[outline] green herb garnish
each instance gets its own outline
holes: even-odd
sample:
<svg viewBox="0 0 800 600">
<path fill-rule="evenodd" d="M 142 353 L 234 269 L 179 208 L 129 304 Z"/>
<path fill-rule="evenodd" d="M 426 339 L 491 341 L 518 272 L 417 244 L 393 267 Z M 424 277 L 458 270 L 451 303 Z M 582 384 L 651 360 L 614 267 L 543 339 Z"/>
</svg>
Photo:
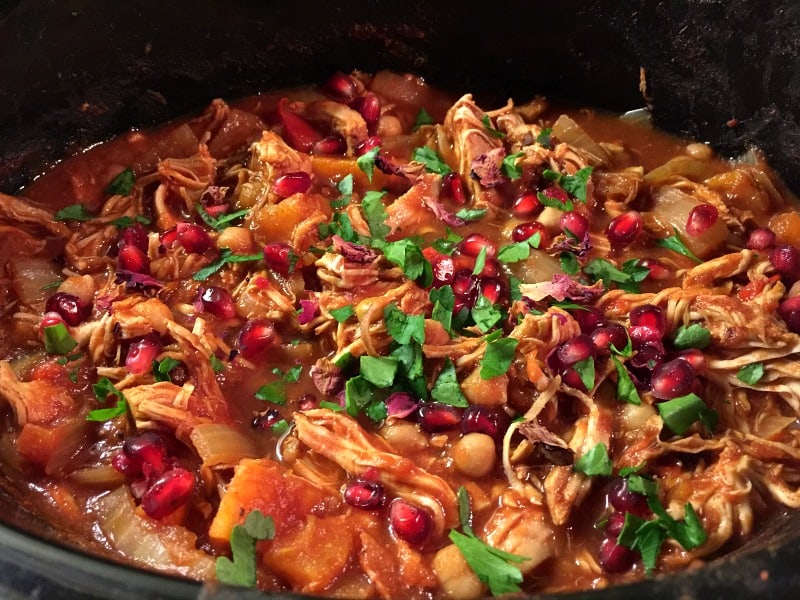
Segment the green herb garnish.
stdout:
<svg viewBox="0 0 800 600">
<path fill-rule="evenodd" d="M 700 421 L 711 431 L 716 427 L 718 416 L 701 398 L 694 393 L 658 403 L 656 406 L 664 422 L 671 431 L 678 435 L 683 435 L 695 422 Z"/>
<path fill-rule="evenodd" d="M 333 309 L 329 311 L 331 315 L 337 322 L 341 323 L 345 322 L 356 313 L 354 309 L 350 304 L 345 306 L 337 309 Z"/>
<path fill-rule="evenodd" d="M 502 139 L 506 137 L 505 133 L 495 129 L 492 123 L 488 114 L 483 114 L 481 121 L 484 126 L 491 135 L 499 139 Z"/>
<path fill-rule="evenodd" d="M 631 377 L 623 363 L 615 356 L 610 356 L 615 367 L 617 374 L 617 385 L 616 394 L 618 399 L 636 405 L 641 405 L 641 399 L 635 385 L 632 380 Z"/>
<path fill-rule="evenodd" d="M 711 341 L 711 334 L 709 330 L 698 323 L 695 323 L 688 326 L 680 326 L 676 331 L 672 338 L 672 342 L 674 347 L 679 350 L 683 350 L 691 348 L 702 349 L 708 346 Z"/>
<path fill-rule="evenodd" d="M 255 393 L 255 398 L 262 401 L 266 401 L 274 404 L 284 406 L 287 401 L 287 396 L 284 381 L 279 380 L 261 386 Z"/>
<path fill-rule="evenodd" d="M 426 146 L 415 148 L 412 154 L 412 160 L 424 164 L 427 171 L 441 175 L 445 175 L 453 171 L 441 158 L 436 151 Z"/>
<path fill-rule="evenodd" d="M 376 158 L 380 152 L 381 148 L 379 146 L 371 149 L 360 156 L 356 160 L 357 165 L 361 171 L 365 173 L 370 184 L 372 181 Z"/>
<path fill-rule="evenodd" d="M 522 169 L 516 165 L 520 157 L 526 156 L 524 152 L 518 152 L 513 154 L 505 156 L 502 162 L 501 170 L 509 179 L 514 180 L 518 179 L 522 177 Z"/>
<path fill-rule="evenodd" d="M 86 221 L 95 218 L 95 215 L 87 211 L 85 207 L 81 204 L 74 204 L 65 207 L 57 211 L 54 215 L 54 220 L 59 221 Z"/>
<path fill-rule="evenodd" d="M 581 472 L 589 476 L 610 476 L 613 472 L 613 466 L 609 456 L 607 446 L 603 443 L 598 443 L 576 461 L 573 466 L 574 470 Z"/>
<path fill-rule="evenodd" d="M 737 372 L 736 377 L 745 384 L 754 385 L 761 380 L 765 373 L 765 369 L 763 363 L 753 363 L 743 367 Z"/>
<path fill-rule="evenodd" d="M 566 175 L 558 173 L 549 169 L 543 170 L 543 176 L 547 179 L 554 182 L 562 187 L 566 192 L 585 204 L 587 200 L 587 185 L 594 167 L 588 166 L 579 170 L 573 175 Z"/>
<path fill-rule="evenodd" d="M 412 131 L 417 131 L 421 126 L 426 125 L 430 125 L 434 123 L 433 119 L 430 114 L 426 111 L 424 107 L 421 107 L 418 112 L 415 121 Z"/>
<path fill-rule="evenodd" d="M 172 370 L 180 364 L 181 362 L 171 357 L 166 357 L 160 361 L 154 360 L 152 366 L 152 373 L 156 382 L 171 382 L 171 378 L 169 374 Z"/>
<path fill-rule="evenodd" d="M 130 167 L 121 172 L 110 182 L 105 191 L 109 195 L 120 195 L 124 196 L 129 195 L 133 188 L 135 181 L 135 176 L 133 171 Z"/>
<path fill-rule="evenodd" d="M 66 326 L 62 322 L 42 328 L 45 349 L 50 354 L 66 355 L 77 346 L 77 342 L 71 336 Z"/>
<path fill-rule="evenodd" d="M 467 408 L 468 402 L 462 391 L 458 382 L 454 364 L 450 358 L 446 358 L 445 363 L 437 378 L 431 391 L 431 397 L 436 401 L 453 406 Z"/>
<path fill-rule="evenodd" d="M 486 350 L 484 356 L 480 362 L 481 367 L 480 374 L 481 379 L 487 380 L 505 374 L 508 370 L 513 359 L 516 348 L 519 342 L 517 339 L 509 337 L 494 340 L 487 344 Z"/>
<path fill-rule="evenodd" d="M 264 515 L 258 510 L 253 510 L 247 516 L 243 525 L 234 526 L 231 532 L 230 543 L 232 555 L 232 560 L 223 556 L 216 558 L 215 568 L 217 579 L 225 584 L 243 587 L 254 587 L 256 583 L 256 541 L 261 540 L 271 540 L 275 534 L 274 524 L 272 518 Z"/>
<path fill-rule="evenodd" d="M 232 250 L 228 248 L 223 248 L 220 252 L 220 257 L 215 261 L 209 265 L 198 271 L 193 275 L 193 279 L 197 281 L 203 281 L 220 270 L 227 264 L 257 261 L 263 259 L 263 253 L 244 255 L 233 254 Z"/>
<path fill-rule="evenodd" d="M 698 264 L 702 262 L 685 244 L 680 237 L 677 228 L 673 226 L 674 235 L 663 239 L 657 240 L 657 245 L 668 249 L 688 257 Z"/>
</svg>

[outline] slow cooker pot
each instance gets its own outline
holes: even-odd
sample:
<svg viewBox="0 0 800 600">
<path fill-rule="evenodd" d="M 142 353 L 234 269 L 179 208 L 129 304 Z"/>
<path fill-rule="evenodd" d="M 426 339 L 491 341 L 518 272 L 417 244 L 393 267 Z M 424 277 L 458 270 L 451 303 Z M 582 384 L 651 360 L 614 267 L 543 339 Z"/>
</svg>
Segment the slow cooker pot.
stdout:
<svg viewBox="0 0 800 600">
<path fill-rule="evenodd" d="M 794 0 L 679 0 L 661 3 L 641 0 L 534 3 L 496 1 L 487 4 L 385 0 L 338 3 L 275 3 L 256 0 L 93 2 L 89 0 L 0 0 L 0 191 L 12 193 L 56 161 L 132 127 L 146 127 L 201 108 L 215 97 L 233 98 L 263 90 L 321 80 L 333 71 L 392 69 L 417 73 L 438 87 L 475 92 L 484 104 L 501 103 L 510 96 L 523 101 L 538 93 L 619 112 L 649 106 L 659 127 L 709 142 L 722 154 L 737 155 L 752 145 L 760 147 L 789 187 L 800 193 L 800 71 L 800 5 Z M 257 592 L 211 587 L 136 570 L 91 556 L 0 492 L 0 595 L 4 598 L 261 598 Z M 562 598 L 703 598 L 783 596 L 800 592 L 800 512 L 782 515 L 743 548 L 704 567 L 597 592 L 558 596 Z"/>
</svg>

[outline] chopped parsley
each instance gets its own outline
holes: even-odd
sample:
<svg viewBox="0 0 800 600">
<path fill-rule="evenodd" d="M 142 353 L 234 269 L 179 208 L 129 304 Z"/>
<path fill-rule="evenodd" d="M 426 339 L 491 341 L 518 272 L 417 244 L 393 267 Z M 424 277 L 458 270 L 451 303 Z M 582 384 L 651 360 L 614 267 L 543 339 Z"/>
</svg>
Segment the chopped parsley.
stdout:
<svg viewBox="0 0 800 600">
<path fill-rule="evenodd" d="M 171 382 L 171 378 L 169 374 L 172 370 L 180 364 L 180 361 L 168 356 L 160 361 L 154 360 L 152 366 L 152 373 L 156 382 Z"/>
<path fill-rule="evenodd" d="M 260 540 L 270 540 L 276 535 L 272 517 L 263 515 L 259 510 L 253 510 L 247 516 L 243 525 L 235 525 L 231 532 L 230 542 L 232 558 L 221 556 L 216 559 L 215 567 L 217 579 L 225 584 L 243 587 L 254 587 L 256 583 L 256 542 Z"/>
<path fill-rule="evenodd" d="M 588 391 L 590 391 L 594 388 L 595 380 L 595 365 L 593 357 L 589 357 L 574 364 L 573 367 L 578 374 L 583 384 Z"/>
<path fill-rule="evenodd" d="M 431 245 L 438 252 L 442 254 L 451 255 L 456 249 L 458 245 L 463 239 L 462 237 L 448 228 L 444 238 L 439 238 L 433 241 Z"/>
<path fill-rule="evenodd" d="M 516 348 L 519 342 L 517 339 L 509 337 L 505 338 L 496 339 L 488 343 L 486 349 L 484 356 L 480 362 L 481 367 L 480 374 L 481 379 L 487 380 L 505 374 L 508 370 L 513 359 Z"/>
<path fill-rule="evenodd" d="M 514 180 L 522 178 L 522 169 L 517 165 L 518 159 L 526 155 L 524 152 L 518 152 L 513 154 L 505 156 L 502 162 L 501 170 L 509 179 Z"/>
<path fill-rule="evenodd" d="M 541 242 L 541 233 L 537 231 L 526 240 L 508 245 L 501 248 L 498 252 L 497 259 L 504 264 L 508 264 L 525 260 L 529 258 L 531 248 L 538 249 Z"/>
<path fill-rule="evenodd" d="M 415 148 L 412 154 L 412 160 L 424 164 L 428 172 L 432 172 L 441 175 L 445 175 L 453 171 L 441 158 L 435 150 L 426 146 Z"/>
<path fill-rule="evenodd" d="M 248 209 L 243 209 L 232 213 L 228 213 L 215 217 L 209 214 L 201 204 L 197 203 L 195 206 L 196 211 L 207 225 L 216 231 L 220 231 L 228 227 L 230 223 L 247 215 L 249 211 Z"/>
<path fill-rule="evenodd" d="M 577 257 L 574 253 L 566 251 L 561 253 L 559 258 L 560 260 L 561 267 L 565 274 L 571 275 L 575 275 L 579 272 L 581 267 Z"/>
<path fill-rule="evenodd" d="M 765 374 L 765 369 L 763 363 L 752 363 L 741 368 L 736 375 L 737 379 L 748 385 L 754 385 L 760 381 Z"/>
<path fill-rule="evenodd" d="M 95 215 L 86 210 L 86 208 L 81 204 L 74 204 L 65 207 L 57 211 L 54 215 L 54 220 L 59 221 L 86 221 L 95 218 Z"/>
<path fill-rule="evenodd" d="M 412 339 L 421 344 L 425 342 L 424 319 L 424 315 L 409 315 L 400 310 L 395 303 L 390 303 L 384 310 L 384 318 L 388 332 L 395 341 L 400 344 L 408 344 Z"/>
<path fill-rule="evenodd" d="M 496 129 L 493 125 L 488 114 L 483 114 L 481 121 L 484 126 L 491 135 L 499 139 L 502 139 L 506 137 L 506 134 Z"/>
<path fill-rule="evenodd" d="M 598 443 L 578 459 L 573 466 L 574 470 L 589 476 L 610 476 L 613 472 L 613 466 L 609 456 L 607 446 L 603 443 Z"/>
<path fill-rule="evenodd" d="M 558 198 L 550 196 L 542 192 L 537 192 L 537 198 L 543 206 L 554 208 L 563 211 L 570 211 L 574 209 L 574 205 L 571 200 L 562 201 Z"/>
<path fill-rule="evenodd" d="M 121 172 L 110 182 L 105 191 L 109 195 L 119 195 L 126 196 L 132 191 L 135 181 L 135 176 L 133 171 L 130 167 Z"/>
<path fill-rule="evenodd" d="M 676 331 L 672 338 L 672 342 L 674 347 L 679 350 L 685 350 L 691 348 L 702 349 L 708 346 L 711 341 L 711 334 L 709 330 L 698 323 L 693 323 L 687 327 L 682 325 Z"/>
<path fill-rule="evenodd" d="M 375 238 L 384 240 L 391 230 L 385 223 L 388 216 L 382 201 L 385 192 L 368 191 L 363 198 L 361 204 L 371 235 Z"/>
<path fill-rule="evenodd" d="M 209 265 L 198 271 L 193 275 L 193 279 L 197 281 L 203 281 L 220 270 L 227 264 L 257 261 L 263 259 L 263 253 L 244 255 L 233 254 L 232 250 L 228 248 L 223 248 L 220 252 L 220 257 Z"/>
<path fill-rule="evenodd" d="M 485 216 L 487 212 L 487 209 L 461 209 L 455 213 L 455 216 L 466 221 L 475 221 L 479 220 Z"/>
<path fill-rule="evenodd" d="M 716 412 L 708 407 L 702 399 L 694 393 L 658 403 L 656 406 L 665 424 L 673 432 L 677 435 L 683 435 L 696 421 L 701 421 L 706 428 L 711 431 L 716 427 L 718 416 Z"/>
<path fill-rule="evenodd" d="M 113 419 L 123 415 L 127 412 L 127 403 L 121 391 L 116 388 L 111 380 L 106 377 L 102 377 L 92 387 L 94 395 L 99 402 L 106 402 L 108 396 L 113 396 L 117 398 L 116 406 L 92 410 L 87 414 L 86 421 L 105 421 Z"/>
<path fill-rule="evenodd" d="M 331 207 L 334 209 L 340 209 L 349 205 L 352 199 L 353 187 L 353 178 L 352 174 L 348 174 L 339 181 L 337 188 L 341 195 L 340 197 L 330 202 Z"/>
<path fill-rule="evenodd" d="M 616 394 L 618 399 L 634 405 L 641 405 L 641 399 L 628 371 L 622 362 L 615 356 L 610 356 L 615 367 L 617 374 L 617 385 Z"/>
<path fill-rule="evenodd" d="M 50 354 L 66 355 L 78 344 L 71 335 L 64 323 L 58 323 L 43 328 L 43 335 L 45 350 Z"/>
<path fill-rule="evenodd" d="M 330 310 L 330 313 L 337 322 L 341 323 L 345 322 L 356 313 L 354 309 L 351 305 L 347 305 L 337 309 Z"/>
<path fill-rule="evenodd" d="M 475 260 L 474 267 L 472 273 L 474 275 L 480 275 L 484 269 L 486 263 L 487 253 L 487 248 L 483 247 L 479 252 Z"/>
<path fill-rule="evenodd" d="M 688 257 L 698 264 L 702 262 L 685 244 L 680 237 L 677 228 L 673 227 L 674 235 L 663 239 L 657 240 L 657 245 L 668 249 Z"/>
<path fill-rule="evenodd" d="M 462 391 L 457 379 L 455 368 L 452 360 L 448 357 L 431 390 L 431 397 L 436 401 L 453 406 L 467 408 L 468 402 Z"/>
<path fill-rule="evenodd" d="M 213 371 L 218 374 L 225 370 L 225 364 L 213 353 L 209 355 L 209 360 Z"/>
<path fill-rule="evenodd" d="M 432 265 L 425 257 L 419 245 L 409 238 L 405 238 L 392 242 L 386 242 L 373 238 L 371 246 L 382 251 L 387 260 L 400 267 L 408 278 L 417 282 L 423 287 L 428 287 L 433 281 Z"/>
<path fill-rule="evenodd" d="M 262 401 L 266 401 L 278 405 L 285 405 L 287 401 L 287 396 L 284 381 L 279 380 L 261 386 L 255 393 L 255 398 Z"/>
<path fill-rule="evenodd" d="M 430 300 L 433 305 L 431 318 L 441 323 L 447 332 L 451 333 L 453 312 L 455 305 L 455 297 L 451 286 L 443 286 L 441 287 L 432 289 L 429 294 Z"/>
<path fill-rule="evenodd" d="M 372 182 L 376 158 L 380 152 L 381 148 L 378 146 L 371 149 L 360 156 L 356 160 L 358 168 L 365 173 L 369 182 Z"/>
<path fill-rule="evenodd" d="M 379 388 L 388 388 L 393 384 L 398 368 L 398 362 L 397 358 L 379 356 L 375 357 L 364 355 L 360 357 L 360 372 L 362 377 L 370 383 Z"/>
<path fill-rule="evenodd" d="M 573 175 L 567 175 L 561 174 L 549 169 L 543 170 L 543 176 L 547 179 L 561 186 L 566 192 L 585 204 L 587 200 L 587 185 L 594 167 L 588 166 L 579 170 Z"/>
<path fill-rule="evenodd" d="M 126 215 L 111 221 L 111 224 L 119 228 L 124 228 L 132 226 L 136 223 L 139 223 L 143 225 L 148 225 L 152 222 L 149 218 L 142 215 L 137 215 L 133 217 L 130 217 Z"/>
<path fill-rule="evenodd" d="M 426 111 L 424 107 L 421 107 L 418 112 L 415 121 L 412 131 L 417 131 L 421 126 L 426 125 L 430 125 L 434 123 L 433 119 L 430 114 Z"/>
<path fill-rule="evenodd" d="M 549 150 L 552 146 L 551 133 L 552 135 L 552 128 L 545 128 L 537 135 L 536 142 L 541 146 Z"/>
<path fill-rule="evenodd" d="M 373 387 L 370 383 L 363 375 L 359 375 L 348 380 L 345 386 L 345 405 L 347 413 L 356 418 L 360 412 L 364 414 L 374 422 L 379 422 L 387 417 L 388 413 L 385 403 L 381 399 L 376 397 L 375 391 Z"/>
<path fill-rule="evenodd" d="M 584 271 L 593 281 L 602 281 L 607 290 L 615 282 L 619 288 L 631 293 L 639 293 L 639 284 L 646 279 L 649 274 L 649 270 L 645 267 L 639 265 L 638 259 L 632 259 L 624 262 L 621 270 L 606 259 L 596 258 L 591 261 L 585 266 Z"/>
<path fill-rule="evenodd" d="M 502 311 L 497 307 L 484 295 L 480 294 L 475 302 L 473 307 L 470 313 L 477 327 L 484 333 L 488 332 L 502 319 Z"/>
</svg>

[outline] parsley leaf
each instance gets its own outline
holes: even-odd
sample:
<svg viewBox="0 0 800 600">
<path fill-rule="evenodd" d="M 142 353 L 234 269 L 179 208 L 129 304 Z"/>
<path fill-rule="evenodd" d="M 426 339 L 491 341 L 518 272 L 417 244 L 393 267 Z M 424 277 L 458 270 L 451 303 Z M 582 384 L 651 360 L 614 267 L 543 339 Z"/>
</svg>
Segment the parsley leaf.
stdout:
<svg viewBox="0 0 800 600">
<path fill-rule="evenodd" d="M 698 264 L 702 262 L 685 244 L 680 237 L 677 229 L 673 225 L 673 230 L 675 234 L 664 239 L 657 240 L 657 245 L 668 249 L 688 257 Z"/>
<path fill-rule="evenodd" d="M 356 162 L 359 169 L 365 173 L 369 182 L 372 182 L 376 158 L 380 152 L 381 148 L 376 146 L 363 154 L 356 159 Z"/>
<path fill-rule="evenodd" d="M 378 422 L 386 418 L 388 412 L 385 403 L 380 399 L 375 397 L 375 392 L 372 385 L 363 375 L 359 375 L 348 380 L 345 386 L 345 404 L 347 413 L 356 418 L 360 412 L 364 413 L 374 422 Z"/>
<path fill-rule="evenodd" d="M 372 240 L 372 246 L 381 250 L 389 261 L 400 267 L 408 278 L 417 282 L 424 287 L 428 287 L 433 279 L 432 266 L 425 257 L 419 245 L 409 238 L 404 238 L 393 242 L 384 242 L 380 240 Z"/>
<path fill-rule="evenodd" d="M 484 268 L 486 263 L 487 253 L 487 247 L 482 247 L 477 256 L 475 260 L 475 264 L 472 273 L 474 275 L 478 275 L 482 272 Z"/>
<path fill-rule="evenodd" d="M 755 385 L 765 375 L 765 369 L 763 363 L 753 363 L 743 367 L 737 372 L 736 377 L 741 381 L 749 385 Z"/>
<path fill-rule="evenodd" d="M 430 114 L 426 111 L 424 107 L 420 107 L 419 111 L 418 111 L 412 131 L 417 131 L 421 126 L 426 125 L 430 125 L 434 123 L 433 119 Z"/>
<path fill-rule="evenodd" d="M 125 399 L 121 399 L 116 402 L 115 406 L 107 408 L 96 409 L 92 410 L 87 414 L 86 419 L 88 421 L 107 421 L 124 415 L 127 411 L 127 403 Z"/>
<path fill-rule="evenodd" d="M 484 126 L 491 135 L 499 139 L 502 139 L 506 137 L 505 133 L 495 129 L 492 123 L 488 114 L 483 114 L 481 121 Z"/>
<path fill-rule="evenodd" d="M 249 209 L 243 209 L 232 213 L 228 213 L 215 217 L 209 214 L 201 204 L 198 203 L 194 205 L 197 212 L 205 223 L 214 230 L 219 231 L 226 228 L 231 222 L 243 217 L 248 214 Z"/>
<path fill-rule="evenodd" d="M 519 340 L 508 337 L 494 340 L 488 344 L 483 358 L 480 362 L 481 368 L 480 375 L 481 379 L 487 380 L 504 374 L 508 371 L 514 356 Z"/>
<path fill-rule="evenodd" d="M 337 309 L 333 309 L 329 311 L 336 321 L 340 323 L 344 323 L 351 317 L 356 313 L 354 309 L 350 304 L 345 306 Z"/>
<path fill-rule="evenodd" d="M 46 352 L 50 354 L 55 354 L 64 355 L 68 353 L 77 346 L 77 343 L 71 335 L 64 323 L 57 323 L 57 324 L 44 327 L 42 331 L 44 344 Z"/>
<path fill-rule="evenodd" d="M 54 215 L 54 220 L 59 221 L 86 221 L 95 218 L 95 215 L 87 211 L 85 207 L 81 204 L 74 204 L 65 207 L 57 211 Z"/>
<path fill-rule="evenodd" d="M 384 240 L 391 230 L 390 226 L 384 225 L 388 215 L 382 201 L 385 192 L 368 191 L 363 198 L 361 203 L 370 232 L 373 237 Z"/>
<path fill-rule="evenodd" d="M 448 228 L 447 229 L 446 237 L 434 240 L 431 245 L 434 249 L 443 254 L 450 255 L 454 252 L 458 245 L 463 239 L 463 238 Z"/>
<path fill-rule="evenodd" d="M 638 284 L 648 277 L 649 271 L 646 267 L 639 266 L 638 259 L 632 259 L 624 263 L 621 270 L 606 259 L 596 258 L 589 262 L 584 269 L 585 273 L 591 277 L 593 281 L 602 280 L 607 290 L 613 283 L 617 283 L 620 288 L 631 293 L 639 293 L 639 288 Z"/>
<path fill-rule="evenodd" d="M 711 341 L 711 335 L 710 331 L 698 323 L 693 323 L 687 327 L 682 325 L 678 328 L 673 336 L 672 341 L 675 348 L 679 350 L 683 350 L 691 348 L 702 349 L 708 346 Z"/>
<path fill-rule="evenodd" d="M 112 220 L 111 224 L 119 228 L 124 228 L 129 227 L 137 223 L 144 225 L 149 225 L 152 221 L 146 217 L 141 215 L 137 215 L 132 218 L 126 215 L 119 218 Z"/>
<path fill-rule="evenodd" d="M 466 221 L 476 221 L 480 219 L 487 214 L 487 209 L 461 209 L 455 213 L 455 216 Z"/>
<path fill-rule="evenodd" d="M 522 294 L 520 290 L 521 280 L 511 274 L 508 279 L 509 279 L 509 296 L 511 301 L 514 302 L 522 299 Z"/>
<path fill-rule="evenodd" d="M 225 370 L 225 363 L 220 360 L 214 353 L 209 355 L 209 361 L 211 365 L 213 371 L 218 374 Z"/>
<path fill-rule="evenodd" d="M 451 359 L 446 357 L 445 363 L 431 390 L 431 397 L 436 401 L 453 406 L 467 408 L 468 402 L 463 393 L 458 382 L 455 368 Z"/>
<path fill-rule="evenodd" d="M 285 419 L 281 419 L 270 426 L 270 431 L 274 434 L 279 436 L 286 432 L 290 428 L 288 423 Z"/>
<path fill-rule="evenodd" d="M 490 300 L 481 293 L 477 299 L 470 312 L 475 323 L 482 333 L 486 333 L 502 319 L 502 312 L 498 307 L 494 306 Z"/>
<path fill-rule="evenodd" d="M 632 380 L 631 377 L 623 363 L 615 356 L 611 356 L 612 361 L 616 369 L 617 375 L 617 388 L 616 393 L 618 399 L 636 405 L 641 405 L 641 399 L 635 385 Z"/>
<path fill-rule="evenodd" d="M 451 330 L 453 312 L 455 304 L 455 297 L 451 286 L 443 286 L 441 287 L 432 289 L 429 295 L 431 301 L 433 305 L 431 318 L 441 323 L 449 334 Z"/>
<path fill-rule="evenodd" d="M 110 182 L 105 191 L 109 195 L 119 195 L 126 196 L 132 191 L 135 181 L 135 176 L 133 171 L 130 167 L 121 172 Z"/>
<path fill-rule="evenodd" d="M 574 205 L 571 200 L 561 201 L 560 199 L 547 195 L 542 192 L 537 193 L 537 197 L 541 204 L 544 206 L 558 209 L 562 211 L 570 211 L 574 209 Z"/>
<path fill-rule="evenodd" d="M 263 259 L 263 253 L 252 254 L 248 255 L 241 255 L 233 254 L 232 250 L 228 248 L 223 248 L 220 252 L 220 257 L 215 261 L 209 265 L 198 271 L 193 275 L 193 279 L 197 281 L 203 281 L 220 270 L 227 264 L 256 261 Z"/>
<path fill-rule="evenodd" d="M 400 344 L 408 344 L 412 339 L 421 344 L 425 342 L 424 321 L 424 315 L 409 315 L 400 310 L 395 303 L 390 303 L 384 310 L 384 318 L 388 332 L 395 341 Z"/>
<path fill-rule="evenodd" d="M 266 401 L 278 405 L 285 405 L 287 401 L 287 396 L 284 381 L 279 380 L 261 386 L 255 393 L 255 398 L 262 401 Z"/>
<path fill-rule="evenodd" d="M 171 382 L 170 371 L 179 365 L 181 362 L 169 356 L 159 361 L 154 360 L 152 366 L 152 373 L 156 382 Z"/>
<path fill-rule="evenodd" d="M 466 535 L 454 530 L 450 530 L 449 539 L 456 545 L 470 567 L 480 580 L 488 585 L 493 596 L 521 591 L 519 585 L 523 579 L 520 569 L 512 564 L 524 562 L 527 558 L 502 551 L 487 544 L 473 535 Z"/>
<path fill-rule="evenodd" d="M 543 170 L 543 176 L 547 179 L 554 182 L 559 185 L 568 193 L 585 204 L 587 200 L 587 185 L 593 169 L 590 165 L 579 170 L 573 175 L 566 175 L 558 173 L 549 169 Z"/>
<path fill-rule="evenodd" d="M 415 148 L 412 155 L 412 160 L 424 164 L 428 172 L 432 172 L 441 175 L 445 175 L 453 171 L 441 158 L 436 151 L 426 146 Z"/>
<path fill-rule="evenodd" d="M 573 466 L 574 470 L 581 472 L 589 476 L 610 476 L 613 472 L 613 466 L 609 456 L 607 446 L 603 443 L 598 443 L 576 461 Z"/>
<path fill-rule="evenodd" d="M 395 358 L 379 356 L 375 357 L 364 355 L 360 357 L 360 372 L 362 377 L 367 381 L 379 388 L 388 388 L 393 384 L 398 367 L 398 362 Z"/>
<path fill-rule="evenodd" d="M 552 133 L 552 128 L 546 128 L 541 130 L 536 139 L 536 143 L 545 148 L 550 149 L 552 145 L 551 135 Z"/>
<path fill-rule="evenodd" d="M 527 241 L 523 241 L 501 247 L 498 252 L 497 259 L 504 264 L 509 264 L 529 259 L 531 246 Z"/>
<path fill-rule="evenodd" d="M 502 162 L 501 170 L 509 179 L 514 180 L 518 179 L 522 177 L 522 169 L 516 165 L 519 158 L 525 156 L 525 152 L 518 152 L 513 154 L 505 156 Z"/>
<path fill-rule="evenodd" d="M 594 387 L 595 379 L 595 365 L 593 357 L 590 357 L 583 360 L 579 361 L 573 365 L 586 389 L 591 392 Z"/>
<path fill-rule="evenodd" d="M 340 209 L 345 207 L 350 204 L 352 198 L 353 188 L 353 174 L 348 174 L 339 181 L 337 188 L 341 195 L 340 197 L 330 202 L 332 209 Z"/>
<path fill-rule="evenodd" d="M 715 429 L 717 417 L 716 412 L 709 408 L 703 400 L 694 393 L 658 403 L 656 406 L 665 424 L 677 435 L 682 435 L 696 422 L 700 420 L 710 429 Z"/>
<path fill-rule="evenodd" d="M 226 584 L 243 587 L 254 587 L 256 583 L 256 540 L 271 540 L 275 534 L 274 524 L 272 518 L 264 515 L 258 510 L 253 510 L 247 516 L 244 524 L 234 526 L 231 532 L 230 543 L 233 560 L 223 556 L 217 558 L 215 565 L 216 575 L 219 581 Z"/>
<path fill-rule="evenodd" d="M 580 264 L 576 255 L 571 252 L 562 252 L 559 256 L 561 267 L 565 274 L 572 275 L 576 275 L 580 270 Z"/>
</svg>

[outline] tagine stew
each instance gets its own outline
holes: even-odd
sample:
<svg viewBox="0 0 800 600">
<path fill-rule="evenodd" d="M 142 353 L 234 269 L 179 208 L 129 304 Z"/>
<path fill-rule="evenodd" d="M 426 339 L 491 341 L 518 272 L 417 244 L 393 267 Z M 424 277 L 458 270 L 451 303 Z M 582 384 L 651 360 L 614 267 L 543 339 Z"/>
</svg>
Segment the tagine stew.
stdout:
<svg viewBox="0 0 800 600">
<path fill-rule="evenodd" d="M 217 99 L 202 115 L 148 132 L 132 132 L 59 164 L 15 197 L 0 196 L 3 317 L 0 326 L 1 462 L 5 485 L 30 512 L 97 552 L 140 567 L 205 581 L 350 598 L 473 598 L 521 590 L 535 592 L 597 588 L 694 566 L 740 545 L 777 511 L 800 506 L 800 283 L 800 212 L 755 151 L 735 161 L 719 160 L 704 144 L 684 142 L 619 118 L 583 110 L 560 112 L 544 99 L 480 107 L 470 94 L 454 100 L 411 75 L 337 73 L 321 85 L 254 97 L 229 105 Z"/>
</svg>

